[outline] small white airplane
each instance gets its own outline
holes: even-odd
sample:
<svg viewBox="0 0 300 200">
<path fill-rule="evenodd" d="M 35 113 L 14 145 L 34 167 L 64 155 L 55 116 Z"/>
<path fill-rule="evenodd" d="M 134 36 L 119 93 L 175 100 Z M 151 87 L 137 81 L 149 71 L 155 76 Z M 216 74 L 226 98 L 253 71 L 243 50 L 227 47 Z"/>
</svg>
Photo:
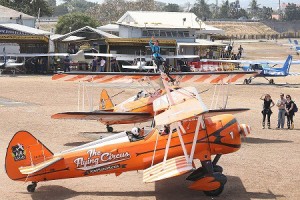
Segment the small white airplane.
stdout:
<svg viewBox="0 0 300 200">
<path fill-rule="evenodd" d="M 300 53 L 300 45 L 298 41 L 297 39 L 296 41 L 296 39 L 292 41 L 289 37 L 288 39 L 288 44 L 284 44 L 282 45 L 287 45 L 291 48 L 289 49 L 295 50 L 296 54 L 299 55 Z"/>
<path fill-rule="evenodd" d="M 133 60 L 133 64 L 131 65 L 122 65 L 122 68 L 128 69 L 139 70 L 139 71 L 152 70 L 155 72 L 156 72 L 158 68 L 152 56 L 142 56 L 140 51 L 140 56 L 135 56 Z M 182 59 L 195 58 L 199 58 L 199 56 L 197 55 L 174 55 L 172 56 L 166 55 L 161 56 L 163 57 L 164 61 L 166 61 L 166 59 Z M 129 60 L 132 60 L 133 57 L 130 57 Z M 149 64 L 150 62 L 150 65 L 147 65 L 147 63 Z"/>
<path fill-rule="evenodd" d="M 17 60 L 10 57 L 9 59 L 7 56 L 5 50 L 5 48 L 3 48 L 3 53 L 2 57 L 3 57 L 2 61 L 0 61 L 0 75 L 1 75 L 3 71 L 7 70 L 11 70 L 13 73 L 14 75 L 16 71 L 17 71 L 19 67 L 23 66 L 24 65 L 23 61 L 22 63 L 18 63 Z"/>
</svg>

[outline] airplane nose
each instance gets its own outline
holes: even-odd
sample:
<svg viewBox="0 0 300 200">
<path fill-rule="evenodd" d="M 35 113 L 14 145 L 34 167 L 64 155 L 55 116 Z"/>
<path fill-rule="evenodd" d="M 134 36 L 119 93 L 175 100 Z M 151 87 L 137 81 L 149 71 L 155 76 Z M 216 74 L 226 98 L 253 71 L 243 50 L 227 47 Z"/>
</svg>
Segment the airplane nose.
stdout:
<svg viewBox="0 0 300 200">
<path fill-rule="evenodd" d="M 247 135 L 249 135 L 251 130 L 250 126 L 246 124 L 240 124 L 240 134 L 245 137 L 247 137 Z"/>
</svg>

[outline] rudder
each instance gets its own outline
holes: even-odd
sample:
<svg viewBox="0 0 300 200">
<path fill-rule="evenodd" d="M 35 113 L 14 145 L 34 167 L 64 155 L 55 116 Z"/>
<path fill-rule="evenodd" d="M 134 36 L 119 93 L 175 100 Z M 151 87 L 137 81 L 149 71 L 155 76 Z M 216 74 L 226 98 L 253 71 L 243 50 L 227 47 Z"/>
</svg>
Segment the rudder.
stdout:
<svg viewBox="0 0 300 200">
<path fill-rule="evenodd" d="M 100 102 L 99 109 L 102 110 L 108 110 L 113 109 L 114 106 L 112 101 L 107 92 L 105 89 L 103 89 L 100 96 Z"/>
<path fill-rule="evenodd" d="M 14 135 L 9 144 L 7 148 L 6 156 L 5 161 L 5 166 L 6 172 L 9 178 L 13 180 L 24 180 L 27 178 L 20 172 L 19 168 L 34 165 L 42 162 L 52 157 L 53 153 L 46 147 L 37 139 L 33 135 L 26 131 L 19 131 Z"/>
<path fill-rule="evenodd" d="M 283 71 L 285 75 L 288 75 L 289 73 L 290 68 L 292 61 L 292 57 L 293 56 L 289 55 L 286 60 L 282 68 Z"/>
</svg>

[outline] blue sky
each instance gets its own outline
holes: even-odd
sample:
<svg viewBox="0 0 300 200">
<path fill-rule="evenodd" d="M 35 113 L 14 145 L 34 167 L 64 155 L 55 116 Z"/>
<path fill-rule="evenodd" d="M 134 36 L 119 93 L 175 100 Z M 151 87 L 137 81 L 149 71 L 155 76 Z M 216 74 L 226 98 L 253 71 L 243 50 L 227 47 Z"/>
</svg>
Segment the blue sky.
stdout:
<svg viewBox="0 0 300 200">
<path fill-rule="evenodd" d="M 278 8 L 278 4 L 279 0 L 267 0 L 269 1 L 263 0 L 257 0 L 258 2 L 261 6 L 265 6 L 269 7 Z M 158 0 L 165 3 L 170 3 L 183 4 L 188 2 L 193 3 L 197 0 L 189 0 L 191 1 L 185 0 Z M 249 3 L 252 0 L 240 0 L 241 6 L 245 8 L 248 7 Z M 298 3 L 299 5 L 300 1 L 298 0 L 281 0 L 281 3 L 285 2 L 286 3 Z M 101 3 L 104 0 L 88 0 L 88 1 Z M 215 0 L 205 0 L 209 3 L 214 3 L 217 1 Z M 58 5 L 59 4 L 62 3 L 62 0 L 57 0 Z M 220 6 L 223 0 L 218 0 L 219 4 Z M 235 0 L 229 0 L 229 2 L 233 2 Z"/>
</svg>

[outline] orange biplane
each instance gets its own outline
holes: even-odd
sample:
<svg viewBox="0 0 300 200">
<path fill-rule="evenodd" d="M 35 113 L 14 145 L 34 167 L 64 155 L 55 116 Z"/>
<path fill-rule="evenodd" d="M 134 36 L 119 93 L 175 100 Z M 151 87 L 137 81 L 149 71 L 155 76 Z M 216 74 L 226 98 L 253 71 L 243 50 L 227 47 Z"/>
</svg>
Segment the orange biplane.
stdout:
<svg viewBox="0 0 300 200">
<path fill-rule="evenodd" d="M 59 113 L 52 115 L 52 119 L 70 119 L 93 120 L 97 120 L 106 125 L 107 131 L 109 132 L 113 132 L 111 125 L 118 124 L 129 124 L 148 121 L 153 119 L 154 115 L 153 108 L 153 101 L 166 93 L 164 89 L 155 89 L 154 92 L 148 92 L 145 88 L 144 90 L 115 106 L 106 91 L 107 90 L 102 90 L 100 97 L 100 103 L 99 110 L 70 112 Z M 90 83 L 107 84 L 116 84 L 116 83 L 128 85 L 129 84 L 147 82 L 147 85 L 151 85 L 150 82 L 154 82 L 160 80 L 160 73 L 66 73 L 64 74 L 57 74 L 53 76 L 52 80 L 78 81 Z M 234 83 L 239 80 L 243 80 L 245 77 L 253 75 L 254 72 L 204 72 L 198 73 L 194 72 L 192 73 L 170 73 L 169 77 L 171 77 L 177 85 L 180 83 L 209 83 L 213 84 L 224 83 Z M 224 109 L 211 109 L 204 115 L 208 116 L 224 113 L 234 114 L 239 112 L 243 112 L 249 110 L 244 108 Z M 180 90 L 180 86 L 173 86 L 172 90 Z"/>
<path fill-rule="evenodd" d="M 249 125 L 239 124 L 234 116 L 230 114 L 226 114 L 210 117 L 205 116 L 208 110 L 202 101 L 196 89 L 192 87 L 187 87 L 182 90 L 171 90 L 163 79 L 164 85 L 166 89 L 166 93 L 153 101 L 153 109 L 156 114 L 154 118 L 157 127 L 165 127 L 161 131 L 157 128 L 145 130 L 143 134 L 136 134 L 132 131 L 126 131 L 101 139 L 58 153 L 54 154 L 37 139 L 28 132 L 24 131 L 17 132 L 10 142 L 6 152 L 5 167 L 9 178 L 16 181 L 28 181 L 33 182 L 26 188 L 30 192 L 34 192 L 38 182 L 52 180 L 115 173 L 117 176 L 124 172 L 136 170 L 143 170 L 143 182 L 152 182 L 188 173 L 187 180 L 191 181 L 190 189 L 201 190 L 207 195 L 214 196 L 221 194 L 227 181 L 222 169 L 217 163 L 222 155 L 237 151 L 241 145 L 241 135 L 245 136 L 250 133 Z M 195 170 L 194 159 L 200 159 L 202 166 Z"/>
</svg>

